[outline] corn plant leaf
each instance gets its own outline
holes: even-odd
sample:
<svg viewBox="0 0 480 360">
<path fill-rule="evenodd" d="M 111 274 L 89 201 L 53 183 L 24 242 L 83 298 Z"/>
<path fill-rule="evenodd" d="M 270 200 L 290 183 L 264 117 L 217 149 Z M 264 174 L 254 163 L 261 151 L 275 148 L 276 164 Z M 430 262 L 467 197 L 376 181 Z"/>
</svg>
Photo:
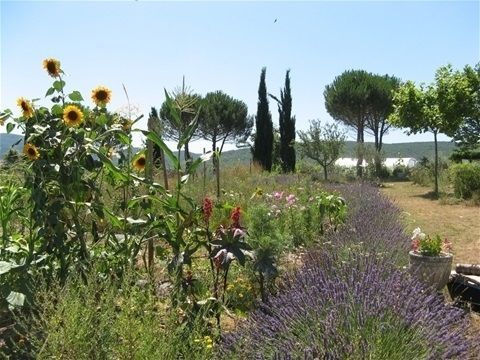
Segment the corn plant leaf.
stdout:
<svg viewBox="0 0 480 360">
<path fill-rule="evenodd" d="M 99 151 L 95 151 L 98 156 L 102 162 L 107 168 L 107 169 L 111 171 L 114 176 L 115 177 L 119 180 L 123 181 L 127 181 L 128 179 L 127 175 L 124 174 L 119 168 L 115 166 L 109 158 Z"/>
<path fill-rule="evenodd" d="M 173 164 L 175 169 L 180 169 L 180 162 L 179 160 L 168 147 L 160 137 L 156 134 L 152 132 L 145 131 L 141 131 L 147 138 L 148 139 L 157 145 L 161 148 L 172 163 Z"/>
<path fill-rule="evenodd" d="M 6 300 L 8 303 L 10 305 L 14 307 L 21 307 L 24 305 L 25 299 L 25 295 L 22 293 L 11 291 L 9 295 L 7 296 Z"/>
<path fill-rule="evenodd" d="M 18 265 L 14 263 L 4 261 L 0 261 L 0 275 L 7 273 L 12 269 L 18 267 Z"/>
</svg>

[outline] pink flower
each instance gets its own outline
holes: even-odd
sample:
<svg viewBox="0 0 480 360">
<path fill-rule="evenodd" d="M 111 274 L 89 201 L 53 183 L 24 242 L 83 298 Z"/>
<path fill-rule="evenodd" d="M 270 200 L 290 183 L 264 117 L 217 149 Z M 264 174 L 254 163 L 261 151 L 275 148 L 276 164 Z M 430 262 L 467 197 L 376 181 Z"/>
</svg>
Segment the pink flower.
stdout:
<svg viewBox="0 0 480 360">
<path fill-rule="evenodd" d="M 274 194 L 274 198 L 278 200 L 282 199 L 283 197 L 284 192 L 283 191 L 281 192 L 275 192 Z"/>
<path fill-rule="evenodd" d="M 234 237 L 243 237 L 245 236 L 245 232 L 240 228 L 235 228 L 234 233 Z"/>
<path fill-rule="evenodd" d="M 294 194 L 291 194 L 286 197 L 286 200 L 288 206 L 289 206 L 293 205 L 296 201 L 297 200 Z"/>
</svg>

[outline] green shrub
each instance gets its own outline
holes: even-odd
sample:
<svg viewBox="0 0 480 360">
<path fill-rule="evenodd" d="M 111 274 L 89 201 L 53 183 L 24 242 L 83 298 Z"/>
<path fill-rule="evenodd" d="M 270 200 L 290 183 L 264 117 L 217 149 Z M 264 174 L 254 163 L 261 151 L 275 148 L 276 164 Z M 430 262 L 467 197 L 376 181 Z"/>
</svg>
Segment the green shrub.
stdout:
<svg viewBox="0 0 480 360">
<path fill-rule="evenodd" d="M 209 359 L 213 345 L 212 327 L 202 321 L 200 316 L 187 321 L 184 313 L 166 309 L 149 284 L 143 286 L 137 275 L 126 274 L 124 280 L 116 281 L 109 278 L 101 279 L 92 272 L 88 277 L 87 283 L 77 277 L 67 281 L 66 286 L 54 285 L 40 285 L 37 289 L 37 295 L 32 313 L 17 319 L 17 330 L 20 338 L 28 340 L 9 347 L 14 349 L 13 357 L 25 359 L 163 359 L 188 358 L 194 353 L 198 359 Z"/>
<path fill-rule="evenodd" d="M 467 199 L 471 198 L 474 193 L 480 190 L 480 166 L 473 164 L 469 163 L 467 164 L 456 164 L 451 167 L 451 177 L 454 188 L 455 196 L 463 199 Z"/>
</svg>

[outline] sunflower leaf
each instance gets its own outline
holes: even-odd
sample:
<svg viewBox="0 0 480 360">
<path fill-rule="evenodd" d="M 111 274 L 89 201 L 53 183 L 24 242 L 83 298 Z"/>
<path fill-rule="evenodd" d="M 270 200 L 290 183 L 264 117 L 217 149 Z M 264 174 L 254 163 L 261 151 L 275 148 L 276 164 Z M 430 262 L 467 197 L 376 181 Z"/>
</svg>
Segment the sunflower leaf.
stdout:
<svg viewBox="0 0 480 360">
<path fill-rule="evenodd" d="M 82 96 L 79 91 L 73 91 L 72 93 L 67 96 L 73 101 L 82 101 L 84 100 Z"/>
<path fill-rule="evenodd" d="M 51 87 L 47 90 L 47 91 L 45 95 L 45 97 L 52 95 L 55 91 L 55 88 Z"/>
<path fill-rule="evenodd" d="M 60 92 L 60 90 L 61 92 L 64 86 L 65 86 L 65 82 L 62 80 L 56 80 L 55 82 L 54 80 L 53 87 L 54 89 Z"/>
<path fill-rule="evenodd" d="M 51 111 L 52 113 L 53 114 L 57 116 L 62 116 L 63 112 L 63 109 L 61 105 L 56 104 L 56 105 L 53 106 Z"/>
<path fill-rule="evenodd" d="M 96 118 L 96 123 L 101 126 L 104 126 L 108 121 L 108 119 L 106 115 L 104 114 L 102 114 Z"/>
<path fill-rule="evenodd" d="M 11 132 L 15 127 L 16 126 L 12 123 L 7 123 L 6 125 L 6 129 L 7 133 L 11 133 Z"/>
</svg>

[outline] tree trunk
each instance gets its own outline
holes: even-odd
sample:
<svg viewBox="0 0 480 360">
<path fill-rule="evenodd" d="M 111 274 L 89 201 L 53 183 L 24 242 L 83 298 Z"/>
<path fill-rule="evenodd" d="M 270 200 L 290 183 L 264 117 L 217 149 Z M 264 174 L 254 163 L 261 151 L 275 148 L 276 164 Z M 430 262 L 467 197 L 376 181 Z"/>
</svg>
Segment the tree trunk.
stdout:
<svg viewBox="0 0 480 360">
<path fill-rule="evenodd" d="M 327 181 L 328 179 L 327 172 L 327 168 L 326 164 L 325 166 L 321 165 L 323 166 L 324 174 L 324 180 Z"/>
<path fill-rule="evenodd" d="M 216 164 L 215 162 L 216 168 L 215 167 L 216 182 L 216 188 L 217 198 L 219 201 L 220 197 L 220 171 L 219 154 L 219 150 L 217 147 L 217 151 L 214 155 L 214 156 L 216 159 Z"/>
<path fill-rule="evenodd" d="M 363 149 L 357 151 L 357 177 L 362 179 L 363 175 L 363 169 L 362 165 L 363 161 Z M 363 133 L 364 129 L 362 124 L 361 126 L 359 123 L 357 134 L 357 146 L 362 146 L 363 148 L 364 138 Z"/>
<path fill-rule="evenodd" d="M 438 183 L 438 151 L 437 134 L 437 130 L 435 130 L 433 131 L 434 135 L 434 149 L 435 154 L 434 175 L 435 180 L 434 191 L 435 196 L 438 196 L 439 192 Z"/>
</svg>

